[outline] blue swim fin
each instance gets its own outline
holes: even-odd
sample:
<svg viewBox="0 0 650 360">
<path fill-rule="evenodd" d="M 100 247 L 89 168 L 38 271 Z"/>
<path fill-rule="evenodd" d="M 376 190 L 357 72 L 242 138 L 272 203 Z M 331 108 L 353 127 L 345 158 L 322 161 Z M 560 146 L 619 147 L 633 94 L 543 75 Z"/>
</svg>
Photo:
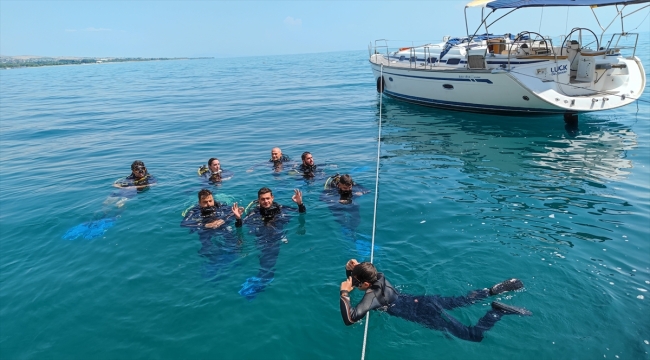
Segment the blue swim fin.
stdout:
<svg viewBox="0 0 650 360">
<path fill-rule="evenodd" d="M 263 279 L 256 277 L 249 277 L 246 282 L 242 284 L 242 288 L 239 290 L 239 294 L 245 297 L 249 300 L 254 299 L 259 292 L 263 291 L 266 286 L 270 284 L 273 280 L 273 278 L 269 279 Z"/>
<path fill-rule="evenodd" d="M 95 220 L 77 225 L 70 229 L 63 235 L 63 239 L 68 240 L 74 240 L 80 237 L 89 240 L 102 236 L 107 230 L 115 224 L 116 218 L 105 218 L 103 219 Z"/>
<path fill-rule="evenodd" d="M 75 226 L 71 228 L 63 235 L 63 239 L 68 240 L 74 240 L 88 231 L 89 222 L 87 222 Z"/>
</svg>

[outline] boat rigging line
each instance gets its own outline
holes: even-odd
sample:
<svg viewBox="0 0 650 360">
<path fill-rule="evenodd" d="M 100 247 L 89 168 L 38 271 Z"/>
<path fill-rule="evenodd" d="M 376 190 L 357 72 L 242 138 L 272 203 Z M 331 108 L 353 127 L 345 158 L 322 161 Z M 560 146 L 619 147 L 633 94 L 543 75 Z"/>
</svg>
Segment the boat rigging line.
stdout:
<svg viewBox="0 0 650 360">
<path fill-rule="evenodd" d="M 377 151 L 376 168 L 375 191 L 372 228 L 371 246 L 370 255 L 370 263 L 373 263 L 374 257 L 374 248 L 376 229 L 377 206 L 378 198 L 379 165 L 380 163 L 381 139 L 382 123 L 382 107 L 383 91 L 379 93 L 380 100 L 379 105 L 379 123 L 378 128 Z M 367 340 L 368 328 L 370 313 L 369 311 L 366 315 L 361 360 L 365 360 L 365 355 Z M 383 87 L 383 63 L 380 70 L 380 77 Z"/>
</svg>

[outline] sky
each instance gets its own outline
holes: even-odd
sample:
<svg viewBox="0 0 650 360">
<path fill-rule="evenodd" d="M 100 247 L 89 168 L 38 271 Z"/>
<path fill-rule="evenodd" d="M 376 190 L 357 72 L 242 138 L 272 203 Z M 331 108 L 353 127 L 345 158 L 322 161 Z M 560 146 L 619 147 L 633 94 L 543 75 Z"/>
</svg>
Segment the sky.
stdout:
<svg viewBox="0 0 650 360">
<path fill-rule="evenodd" d="M 7 56 L 29 55 L 48 56 L 113 57 L 232 57 L 364 50 L 376 39 L 388 39 L 407 46 L 440 41 L 444 35 L 461 36 L 466 34 L 464 11 L 467 0 L 389 1 L 307 1 L 208 1 L 130 1 L 114 0 L 110 1 L 0 0 L 0 55 Z M 517 33 L 524 30 L 540 32 L 544 35 L 558 36 L 577 26 L 587 27 L 601 34 L 590 8 L 564 8 L 521 9 L 505 18 L 489 29 L 491 33 Z M 626 31 L 650 32 L 649 7 L 626 18 Z M 595 9 L 603 25 L 609 24 L 615 13 L 611 7 Z M 468 8 L 471 33 L 477 27 L 481 12 L 481 8 Z M 609 33 L 620 30 L 620 22 L 615 22 Z M 495 15 L 506 14 L 503 9 Z"/>
</svg>

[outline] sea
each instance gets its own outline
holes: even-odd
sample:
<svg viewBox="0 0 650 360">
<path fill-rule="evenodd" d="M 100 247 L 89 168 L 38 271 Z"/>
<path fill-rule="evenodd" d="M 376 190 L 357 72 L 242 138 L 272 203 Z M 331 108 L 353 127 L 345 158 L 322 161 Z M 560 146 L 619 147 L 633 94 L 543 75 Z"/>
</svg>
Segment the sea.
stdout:
<svg viewBox="0 0 650 360">
<path fill-rule="evenodd" d="M 0 355 L 1 359 L 356 359 L 365 351 L 365 359 L 650 359 L 650 89 L 628 107 L 580 115 L 577 126 L 566 126 L 562 116 L 503 116 L 446 111 L 401 102 L 378 95 L 365 50 L 315 54 L 118 63 L 0 70 Z M 339 289 L 348 259 L 369 261 L 369 246 L 374 240 L 374 263 L 400 292 L 416 295 L 461 296 L 511 278 L 520 278 L 526 287 L 447 312 L 464 325 L 474 326 L 495 301 L 528 309 L 532 316 L 506 315 L 476 343 L 375 310 L 361 322 L 345 327 L 339 311 Z M 302 191 L 307 213 L 293 216 L 284 228 L 272 282 L 251 298 L 240 294 L 243 284 L 258 274 L 262 251 L 250 225 L 244 225 L 239 245 L 223 257 L 207 256 L 197 233 L 180 226 L 184 210 L 196 203 L 198 190 L 208 187 L 223 204 L 249 205 L 261 187 L 271 188 L 276 202 L 291 207 L 294 188 Z M 360 219 L 353 229 L 340 222 L 321 195 L 328 177 L 346 173 L 370 192 L 355 199 Z M 266 165 L 274 146 L 299 163 L 302 152 L 309 151 L 324 172 L 311 181 L 294 174 L 289 166 L 276 173 Z M 112 184 L 130 173 L 130 164 L 141 159 L 158 182 L 145 191 L 123 195 Z M 196 170 L 214 156 L 234 176 L 216 185 L 202 181 Z M 650 35 L 643 33 L 636 53 L 650 71 Z M 225 248 L 221 235 L 211 239 L 217 252 Z M 361 299 L 360 291 L 352 291 L 353 304 Z M 107 220 L 88 230 L 89 221 Z"/>
</svg>

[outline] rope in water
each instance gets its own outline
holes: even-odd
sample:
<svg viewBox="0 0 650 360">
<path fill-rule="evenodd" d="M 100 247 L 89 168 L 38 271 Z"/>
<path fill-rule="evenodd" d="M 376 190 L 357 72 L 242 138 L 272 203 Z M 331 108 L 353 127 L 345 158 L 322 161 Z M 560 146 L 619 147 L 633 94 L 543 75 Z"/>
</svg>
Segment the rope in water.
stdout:
<svg viewBox="0 0 650 360">
<path fill-rule="evenodd" d="M 377 148 L 376 173 L 375 186 L 375 192 L 373 216 L 372 233 L 371 243 L 370 262 L 373 263 L 374 257 L 374 247 L 376 228 L 376 219 L 377 211 L 378 193 L 379 167 L 381 144 L 382 116 L 382 104 L 384 84 L 383 75 L 383 65 L 381 65 L 380 72 L 380 104 L 378 133 Z M 370 313 L 369 311 L 366 316 L 361 360 L 365 360 L 365 354 Z"/>
</svg>

